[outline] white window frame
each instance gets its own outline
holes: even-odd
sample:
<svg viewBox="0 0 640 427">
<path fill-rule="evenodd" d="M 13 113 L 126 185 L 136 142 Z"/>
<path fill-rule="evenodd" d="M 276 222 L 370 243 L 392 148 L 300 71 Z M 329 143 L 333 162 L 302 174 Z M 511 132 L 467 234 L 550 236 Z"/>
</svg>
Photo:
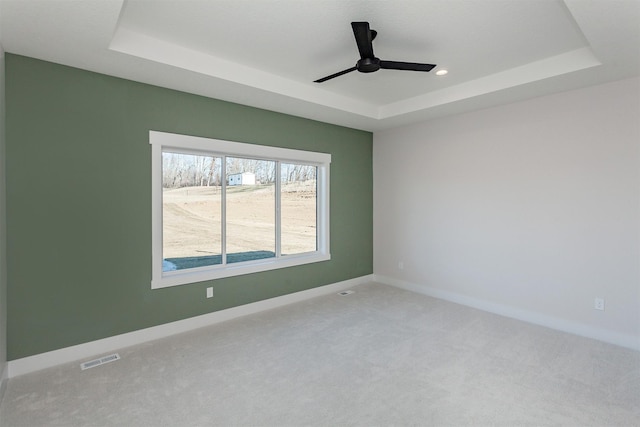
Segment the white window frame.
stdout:
<svg viewBox="0 0 640 427">
<path fill-rule="evenodd" d="M 330 260 L 329 194 L 330 182 L 329 178 L 331 158 L 331 154 L 235 142 L 155 131 L 149 131 L 149 139 L 152 149 L 152 271 L 151 289 L 156 289 L 265 271 Z M 202 155 L 240 157 L 291 163 L 311 164 L 317 167 L 317 182 L 316 198 L 317 202 L 316 223 L 317 251 L 306 253 L 280 256 L 280 231 L 279 198 L 280 180 L 276 178 L 276 238 L 277 244 L 276 257 L 221 265 L 216 265 L 166 272 L 162 271 L 163 252 L 162 195 L 162 150 L 185 152 Z M 223 232 L 223 242 L 226 237 Z"/>
</svg>

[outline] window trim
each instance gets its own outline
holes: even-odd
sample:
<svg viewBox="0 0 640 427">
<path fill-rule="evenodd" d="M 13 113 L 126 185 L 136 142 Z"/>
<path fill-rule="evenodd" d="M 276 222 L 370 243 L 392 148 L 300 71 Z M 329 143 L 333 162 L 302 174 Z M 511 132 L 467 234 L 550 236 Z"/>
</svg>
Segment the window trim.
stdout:
<svg viewBox="0 0 640 427">
<path fill-rule="evenodd" d="M 265 271 L 330 260 L 330 193 L 330 172 L 331 154 L 236 142 L 155 131 L 151 130 L 148 135 L 151 146 L 152 176 L 152 273 L 151 288 L 156 289 Z M 207 266 L 168 272 L 162 272 L 163 251 L 162 196 L 162 152 L 168 148 L 198 154 L 221 156 L 255 158 L 282 162 L 311 164 L 317 167 L 316 212 L 317 251 L 281 257 L 278 243 L 276 258 L 272 258 L 221 265 Z M 277 230 L 276 239 L 279 244 L 281 230 Z M 223 232 L 223 242 L 226 237 Z"/>
</svg>

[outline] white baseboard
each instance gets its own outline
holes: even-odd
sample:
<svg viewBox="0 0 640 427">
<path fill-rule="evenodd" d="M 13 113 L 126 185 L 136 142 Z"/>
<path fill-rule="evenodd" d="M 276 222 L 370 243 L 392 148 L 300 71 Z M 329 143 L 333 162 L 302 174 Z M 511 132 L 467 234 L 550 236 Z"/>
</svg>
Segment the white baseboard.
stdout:
<svg viewBox="0 0 640 427">
<path fill-rule="evenodd" d="M 406 290 L 467 306 L 511 318 L 569 333 L 640 351 L 640 337 L 615 332 L 590 326 L 580 323 L 536 312 L 499 304 L 493 302 L 455 293 L 433 288 L 428 286 L 404 281 L 390 277 L 374 274 L 374 281 Z"/>
<path fill-rule="evenodd" d="M 185 332 L 225 321 L 321 296 L 348 289 L 353 286 L 364 284 L 373 281 L 373 275 L 367 275 L 352 279 L 252 303 L 173 322 L 123 334 L 52 351 L 10 361 L 7 363 L 6 376 L 10 378 L 58 365 L 76 361 L 131 346 Z"/>
</svg>

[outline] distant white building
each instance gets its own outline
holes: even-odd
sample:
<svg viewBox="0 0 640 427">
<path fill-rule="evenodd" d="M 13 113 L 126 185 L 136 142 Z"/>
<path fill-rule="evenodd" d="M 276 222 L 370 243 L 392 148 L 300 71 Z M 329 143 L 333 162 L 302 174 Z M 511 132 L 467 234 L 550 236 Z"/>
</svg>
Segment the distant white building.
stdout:
<svg viewBox="0 0 640 427">
<path fill-rule="evenodd" d="M 246 185 L 255 185 L 255 174 L 248 172 L 232 174 L 231 173 L 228 177 L 229 186 Z"/>
</svg>

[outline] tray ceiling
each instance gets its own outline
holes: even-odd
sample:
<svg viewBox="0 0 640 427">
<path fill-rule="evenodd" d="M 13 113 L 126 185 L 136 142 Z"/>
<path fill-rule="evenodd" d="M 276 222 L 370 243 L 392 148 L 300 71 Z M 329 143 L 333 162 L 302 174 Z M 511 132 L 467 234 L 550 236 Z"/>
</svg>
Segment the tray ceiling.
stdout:
<svg viewBox="0 0 640 427">
<path fill-rule="evenodd" d="M 0 39 L 5 51 L 193 93 L 351 127 L 373 131 L 604 82 L 640 75 L 640 1 L 568 0 L 425 0 L 420 1 L 312 0 L 212 0 L 208 1 L 86 0 L 0 1 Z M 354 65 L 359 57 L 349 22 L 366 20 L 378 33 L 373 50 L 381 59 L 433 63 L 439 65 L 430 73 L 384 70 L 369 74 L 354 72 L 321 84 L 313 83 L 316 79 Z M 446 68 L 450 73 L 441 77 L 434 72 Z"/>
</svg>

